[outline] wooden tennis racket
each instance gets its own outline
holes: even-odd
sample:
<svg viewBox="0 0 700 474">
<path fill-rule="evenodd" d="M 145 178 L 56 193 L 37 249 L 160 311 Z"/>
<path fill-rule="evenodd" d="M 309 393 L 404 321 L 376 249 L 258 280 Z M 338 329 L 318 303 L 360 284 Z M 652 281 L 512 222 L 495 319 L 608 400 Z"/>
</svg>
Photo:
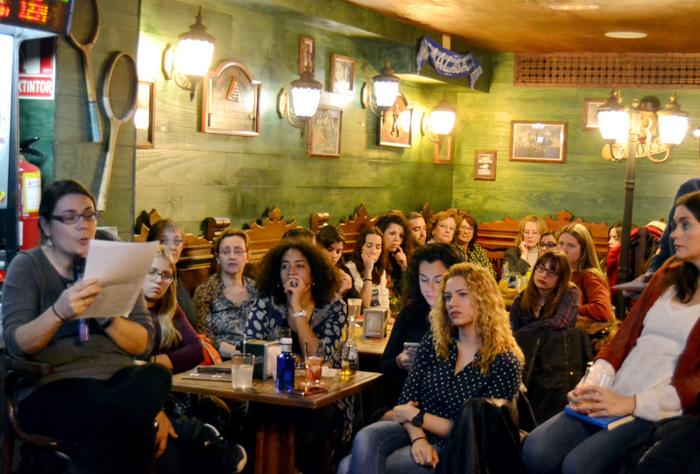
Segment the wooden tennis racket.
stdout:
<svg viewBox="0 0 700 474">
<path fill-rule="evenodd" d="M 110 61 L 103 84 L 102 99 L 104 111 L 110 122 L 110 130 L 109 139 L 99 191 L 97 202 L 97 210 L 104 211 L 106 207 L 107 194 L 110 180 L 118 132 L 122 124 L 128 121 L 133 117 L 137 105 L 138 93 L 138 80 L 136 62 L 130 54 L 123 52 L 115 55 Z"/>
<path fill-rule="evenodd" d="M 102 142 L 102 129 L 96 99 L 96 91 L 93 73 L 92 51 L 98 36 L 100 27 L 100 12 L 97 0 L 75 0 L 70 29 L 68 36 L 69 42 L 82 53 L 88 102 L 90 142 Z"/>
</svg>

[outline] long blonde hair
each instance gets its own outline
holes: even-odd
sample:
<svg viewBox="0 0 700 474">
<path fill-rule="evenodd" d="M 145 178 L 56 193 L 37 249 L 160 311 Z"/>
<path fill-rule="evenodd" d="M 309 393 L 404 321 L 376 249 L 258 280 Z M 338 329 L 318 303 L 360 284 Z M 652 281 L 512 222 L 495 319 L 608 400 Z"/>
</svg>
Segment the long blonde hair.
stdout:
<svg viewBox="0 0 700 474">
<path fill-rule="evenodd" d="M 478 352 L 480 358 L 476 363 L 483 375 L 487 375 L 489 370 L 497 355 L 510 351 L 523 363 L 524 357 L 513 336 L 509 318 L 505 309 L 505 305 L 495 280 L 485 268 L 476 264 L 468 262 L 452 266 L 444 276 L 440 285 L 434 308 L 430 314 L 431 332 L 434 340 L 437 357 L 447 361 L 449 357 L 449 347 L 455 337 L 456 329 L 446 310 L 444 300 L 444 292 L 447 281 L 454 277 L 460 276 L 464 278 L 471 301 L 476 314 L 476 325 L 479 331 L 479 339 L 480 345 Z"/>
<path fill-rule="evenodd" d="M 160 326 L 161 334 L 160 349 L 167 349 L 176 345 L 182 340 L 181 334 L 174 326 L 173 321 L 177 308 L 176 288 L 177 284 L 177 269 L 174 260 L 167 247 L 160 244 L 155 258 L 162 257 L 170 263 L 173 275 L 173 279 L 163 296 L 155 302 L 156 317 Z"/>
</svg>

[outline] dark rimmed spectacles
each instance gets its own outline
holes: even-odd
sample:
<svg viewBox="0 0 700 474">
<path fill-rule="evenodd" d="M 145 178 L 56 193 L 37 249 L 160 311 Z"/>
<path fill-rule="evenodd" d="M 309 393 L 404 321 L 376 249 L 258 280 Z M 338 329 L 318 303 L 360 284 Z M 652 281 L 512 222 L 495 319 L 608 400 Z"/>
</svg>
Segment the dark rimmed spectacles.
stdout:
<svg viewBox="0 0 700 474">
<path fill-rule="evenodd" d="M 542 274 L 545 273 L 549 276 L 552 277 L 557 277 L 560 275 L 557 271 L 550 269 L 547 268 L 542 265 L 539 265 L 536 269 L 536 271 Z"/>
<path fill-rule="evenodd" d="M 157 282 L 159 275 L 162 281 L 169 284 L 173 281 L 174 277 L 173 273 L 162 272 L 158 272 L 155 268 L 151 268 L 147 275 L 147 279 L 152 282 Z"/>
<path fill-rule="evenodd" d="M 93 222 L 97 220 L 99 216 L 99 212 L 95 210 L 90 210 L 82 213 L 78 213 L 74 211 L 67 211 L 62 215 L 52 215 L 51 218 L 60 222 L 64 224 L 76 224 L 81 216 L 85 222 Z"/>
<path fill-rule="evenodd" d="M 540 242 L 539 247 L 543 249 L 551 250 L 557 247 L 557 243 L 551 242 L 547 243 L 541 243 Z"/>
</svg>

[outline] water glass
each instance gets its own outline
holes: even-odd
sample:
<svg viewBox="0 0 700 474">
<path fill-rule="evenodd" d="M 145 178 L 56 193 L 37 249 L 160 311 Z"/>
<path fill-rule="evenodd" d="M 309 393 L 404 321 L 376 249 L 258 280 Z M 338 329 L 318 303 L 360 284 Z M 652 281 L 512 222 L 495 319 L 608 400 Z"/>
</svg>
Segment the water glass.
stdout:
<svg viewBox="0 0 700 474">
<path fill-rule="evenodd" d="M 581 382 L 581 386 L 598 386 L 605 389 L 611 389 L 613 382 L 613 377 L 609 374 L 597 371 L 596 372 L 592 371 L 592 367 L 588 367 L 583 378 Z"/>
<path fill-rule="evenodd" d="M 312 384 L 319 384 L 322 377 L 322 368 L 325 352 L 325 341 L 319 339 L 318 345 L 315 351 L 311 351 L 309 341 L 305 341 L 304 347 L 305 369 L 305 378 L 307 383 Z"/>
<path fill-rule="evenodd" d="M 360 315 L 362 300 L 358 298 L 348 298 L 348 321 L 358 321 Z"/>
<path fill-rule="evenodd" d="M 231 361 L 232 385 L 234 389 L 247 389 L 252 386 L 252 382 L 255 357 L 253 354 L 232 355 Z"/>
</svg>

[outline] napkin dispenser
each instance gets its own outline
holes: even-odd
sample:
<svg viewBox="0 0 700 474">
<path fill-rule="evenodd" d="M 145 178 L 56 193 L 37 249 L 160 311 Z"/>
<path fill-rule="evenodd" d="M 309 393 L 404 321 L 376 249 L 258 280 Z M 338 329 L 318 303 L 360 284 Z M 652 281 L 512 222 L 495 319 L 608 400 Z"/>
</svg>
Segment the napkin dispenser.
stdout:
<svg viewBox="0 0 700 474">
<path fill-rule="evenodd" d="M 386 324 L 389 312 L 388 308 L 375 308 L 366 308 L 364 312 L 363 325 L 363 338 L 383 338 L 387 335 Z"/>
<path fill-rule="evenodd" d="M 244 341 L 243 348 L 243 353 L 255 355 L 255 359 L 253 377 L 264 380 L 271 377 L 276 369 L 276 363 L 277 357 L 281 352 L 281 347 L 279 341 L 251 340 Z"/>
</svg>

